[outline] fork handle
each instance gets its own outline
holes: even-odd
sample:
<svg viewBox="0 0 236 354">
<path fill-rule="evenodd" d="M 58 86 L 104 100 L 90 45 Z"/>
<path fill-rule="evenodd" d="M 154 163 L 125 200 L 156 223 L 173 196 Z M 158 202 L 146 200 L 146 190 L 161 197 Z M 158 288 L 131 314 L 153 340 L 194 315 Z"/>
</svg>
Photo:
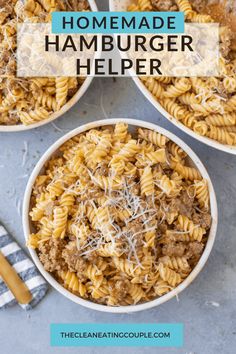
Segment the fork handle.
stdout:
<svg viewBox="0 0 236 354">
<path fill-rule="evenodd" d="M 4 256 L 0 250 L 0 274 L 2 278 L 18 302 L 18 303 L 23 304 L 28 304 L 32 299 L 32 295 L 27 287 L 18 275 L 14 268 L 13 268 Z"/>
</svg>

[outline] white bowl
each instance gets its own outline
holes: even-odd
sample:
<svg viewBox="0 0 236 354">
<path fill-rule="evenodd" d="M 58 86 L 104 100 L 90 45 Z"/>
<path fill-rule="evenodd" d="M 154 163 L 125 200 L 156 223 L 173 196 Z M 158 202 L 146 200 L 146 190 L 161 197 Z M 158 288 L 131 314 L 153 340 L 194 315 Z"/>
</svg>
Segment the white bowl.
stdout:
<svg viewBox="0 0 236 354">
<path fill-rule="evenodd" d="M 120 313 L 126 313 L 139 311 L 151 308 L 160 305 L 178 294 L 190 284 L 200 272 L 208 259 L 214 243 L 217 227 L 217 222 L 218 218 L 217 213 L 217 202 L 213 186 L 210 178 L 204 166 L 196 154 L 180 139 L 168 131 L 154 124 L 133 119 L 122 118 L 118 119 L 116 118 L 97 121 L 83 125 L 66 134 L 52 145 L 43 155 L 35 167 L 31 175 L 26 188 L 23 205 L 23 227 L 26 241 L 31 231 L 31 225 L 29 217 L 30 202 L 32 189 L 36 178 L 42 171 L 45 164 L 61 145 L 74 136 L 94 128 L 109 125 L 113 125 L 119 122 L 123 121 L 129 124 L 129 126 L 140 127 L 156 131 L 168 137 L 182 148 L 188 155 L 197 169 L 199 170 L 201 174 L 208 182 L 209 188 L 212 223 L 205 249 L 197 265 L 186 279 L 177 287 L 165 295 L 156 299 L 142 304 L 116 307 L 108 306 L 95 303 L 81 298 L 73 294 L 67 290 L 54 279 L 44 268 L 38 257 L 37 252 L 29 248 L 29 251 L 37 267 L 47 281 L 57 290 L 65 296 L 76 303 L 92 309 L 105 312 Z"/>
<path fill-rule="evenodd" d="M 232 146 L 220 143 L 212 139 L 199 135 L 176 119 L 165 110 L 154 97 L 151 93 L 137 76 L 132 75 L 132 72 L 134 75 L 134 71 L 130 70 L 130 73 L 135 83 L 140 90 L 144 95 L 162 115 L 180 129 L 189 135 L 201 142 L 207 145 L 215 148 L 222 151 L 236 155 L 236 146 Z M 109 0 L 109 7 L 110 11 L 127 11 L 127 6 L 134 2 L 134 0 Z M 127 58 L 126 53 L 122 52 L 121 55 L 123 58 Z"/>
<path fill-rule="evenodd" d="M 77 103 L 87 90 L 92 82 L 93 78 L 92 76 L 88 76 L 83 83 L 79 89 L 75 94 L 60 110 L 50 114 L 49 118 L 38 122 L 33 124 L 27 125 L 22 124 L 14 125 L 0 125 L 0 132 L 15 132 L 24 131 L 32 129 L 37 128 L 46 124 L 50 123 L 55 120 L 61 116 L 65 113 Z M 95 0 L 88 0 L 90 7 L 92 11 L 98 11 L 97 4 L 96 6 Z M 95 54 L 95 58 L 99 58 L 100 56 L 100 50 L 98 50 Z"/>
</svg>

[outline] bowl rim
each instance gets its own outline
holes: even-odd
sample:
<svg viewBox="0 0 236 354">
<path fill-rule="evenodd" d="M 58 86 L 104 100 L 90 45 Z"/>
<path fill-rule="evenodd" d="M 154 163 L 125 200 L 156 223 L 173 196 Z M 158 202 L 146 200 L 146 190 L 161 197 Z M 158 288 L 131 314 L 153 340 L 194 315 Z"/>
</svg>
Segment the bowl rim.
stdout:
<svg viewBox="0 0 236 354">
<path fill-rule="evenodd" d="M 33 124 L 27 125 L 22 124 L 8 125 L 1 125 L 0 123 L 0 133 L 5 133 L 20 132 L 29 130 L 34 129 L 53 122 L 54 121 L 58 118 L 62 116 L 74 106 L 82 97 L 88 89 L 92 82 L 94 77 L 92 76 L 87 76 L 86 78 L 76 93 L 71 97 L 69 101 L 65 102 L 67 103 L 61 107 L 59 111 L 54 112 L 48 116 L 50 117 L 46 119 Z M 97 4 L 96 4 L 95 0 L 88 0 L 90 6 L 92 11 L 94 12 L 98 12 Z M 99 58 L 101 54 L 99 49 L 95 54 L 94 58 Z"/>
<path fill-rule="evenodd" d="M 207 171 L 199 158 L 188 145 L 172 133 L 161 127 L 155 124 L 130 118 L 111 118 L 109 119 L 98 120 L 80 126 L 66 134 L 53 143 L 42 156 L 34 168 L 28 181 L 24 196 L 23 205 L 22 220 L 25 239 L 27 241 L 30 232 L 29 211 L 32 188 L 36 178 L 40 173 L 45 163 L 58 149 L 61 145 L 74 136 L 94 128 L 110 125 L 114 125 L 119 122 L 124 122 L 131 126 L 140 127 L 153 130 L 166 136 L 176 143 L 184 150 L 185 150 L 190 158 L 199 170 L 203 178 L 207 178 L 209 189 L 212 223 L 207 242 L 203 253 L 199 261 L 188 277 L 179 285 L 168 293 L 158 298 L 148 302 L 136 305 L 132 305 L 115 307 L 99 304 L 83 299 L 67 290 L 54 279 L 44 268 L 37 255 L 36 251 L 28 247 L 28 249 L 34 262 L 41 273 L 50 284 L 53 287 L 63 295 L 76 303 L 91 309 L 111 313 L 130 313 L 145 310 L 159 305 L 167 301 L 176 296 L 190 284 L 200 272 L 203 268 L 211 252 L 215 239 L 217 227 L 218 219 L 217 201 L 213 185 Z"/>
<path fill-rule="evenodd" d="M 148 100 L 162 115 L 165 118 L 185 133 L 189 135 L 202 143 L 221 151 L 235 155 L 236 155 L 236 146 L 228 145 L 198 134 L 193 131 L 193 130 L 189 128 L 179 121 L 165 110 L 158 101 L 151 93 L 139 78 L 140 77 L 132 75 L 133 70 L 129 70 L 130 75 L 138 88 L 142 93 Z M 109 0 L 109 11 L 123 11 L 120 9 L 117 10 L 115 4 L 119 4 L 123 1 L 129 2 L 132 0 Z M 128 58 L 128 55 L 124 52 L 120 52 L 120 55 L 124 58 Z"/>
</svg>

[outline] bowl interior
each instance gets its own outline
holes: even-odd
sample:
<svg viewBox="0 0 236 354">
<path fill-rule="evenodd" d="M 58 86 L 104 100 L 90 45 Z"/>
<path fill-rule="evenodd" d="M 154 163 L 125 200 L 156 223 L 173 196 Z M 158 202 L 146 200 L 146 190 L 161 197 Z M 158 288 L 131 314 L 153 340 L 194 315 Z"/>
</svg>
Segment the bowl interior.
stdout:
<svg viewBox="0 0 236 354">
<path fill-rule="evenodd" d="M 130 69 L 130 73 L 133 79 L 137 86 L 140 90 L 159 112 L 172 123 L 180 129 L 189 135 L 201 142 L 211 147 L 213 147 L 221 151 L 227 152 L 232 154 L 236 154 L 236 146 L 232 146 L 220 143 L 215 140 L 199 135 L 172 116 L 162 107 L 154 96 L 150 92 L 138 77 L 134 75 L 134 71 Z M 109 7 L 110 11 L 127 11 L 127 7 L 132 3 L 134 3 L 134 0 L 109 0 Z M 126 55 L 125 53 L 120 53 L 124 58 Z"/>
<path fill-rule="evenodd" d="M 61 116 L 65 113 L 77 103 L 81 97 L 82 97 L 89 87 L 93 79 L 93 77 L 88 75 L 78 90 L 73 97 L 70 98 L 64 106 L 62 106 L 60 110 L 55 112 L 51 114 L 50 115 L 48 119 L 40 121 L 34 124 L 28 125 L 19 124 L 17 125 L 0 125 L 0 132 L 17 132 L 24 131 L 32 129 L 37 128 L 46 124 L 50 123 Z M 90 7 L 92 11 L 98 11 L 98 9 L 95 1 L 93 0 L 88 0 Z M 100 56 L 100 52 L 98 51 L 95 55 L 96 59 Z"/>
<path fill-rule="evenodd" d="M 207 242 L 203 253 L 198 263 L 187 278 L 178 286 L 167 294 L 156 299 L 148 302 L 136 305 L 114 307 L 97 304 L 88 300 L 85 300 L 73 294 L 60 285 L 49 273 L 44 270 L 43 266 L 38 257 L 36 251 L 29 249 L 31 255 L 37 267 L 50 284 L 65 296 L 73 301 L 86 307 L 105 312 L 122 313 L 141 311 L 161 304 L 165 302 L 178 294 L 189 285 L 201 270 L 206 262 L 212 249 L 215 238 L 217 226 L 217 206 L 215 194 L 213 186 L 209 176 L 205 168 L 195 153 L 181 140 L 171 133 L 160 127 L 151 123 L 126 118 L 124 119 L 113 119 L 97 121 L 87 124 L 75 129 L 62 137 L 47 150 L 37 164 L 32 173 L 26 188 L 23 206 L 23 224 L 25 239 L 27 240 L 30 233 L 34 231 L 29 216 L 31 193 L 36 177 L 44 172 L 44 165 L 51 157 L 56 155 L 59 147 L 69 139 L 76 135 L 91 129 L 109 125 L 113 125 L 121 121 L 128 123 L 132 130 L 138 127 L 154 130 L 166 136 L 180 146 L 188 155 L 192 165 L 196 167 L 208 182 L 210 198 L 210 206 L 212 218 L 212 223 Z"/>
</svg>

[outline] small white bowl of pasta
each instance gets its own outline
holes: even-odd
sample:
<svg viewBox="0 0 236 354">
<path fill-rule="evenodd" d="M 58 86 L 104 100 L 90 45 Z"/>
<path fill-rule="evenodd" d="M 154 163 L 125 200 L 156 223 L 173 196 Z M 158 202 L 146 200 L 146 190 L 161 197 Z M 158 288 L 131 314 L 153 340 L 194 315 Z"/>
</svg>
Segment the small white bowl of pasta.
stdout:
<svg viewBox="0 0 236 354">
<path fill-rule="evenodd" d="M 231 100 L 227 98 L 229 102 L 229 108 L 223 113 L 220 111 L 212 111 L 212 114 L 207 116 L 202 120 L 200 125 L 197 118 L 197 122 L 195 122 L 193 114 L 188 114 L 183 117 L 176 119 L 173 114 L 174 110 L 181 108 L 189 108 L 187 100 L 178 101 L 179 107 L 174 108 L 173 103 L 177 102 L 174 98 L 171 106 L 171 100 L 166 99 L 162 106 L 160 96 L 156 97 L 152 92 L 160 92 L 162 84 L 164 84 L 164 89 L 170 88 L 172 84 L 171 78 L 165 78 L 167 81 L 156 80 L 151 77 L 147 80 L 142 80 L 138 77 L 133 75 L 131 70 L 130 73 L 132 78 L 139 89 L 153 106 L 167 119 L 176 126 L 187 134 L 201 142 L 209 146 L 228 153 L 236 154 L 236 118 L 235 111 L 236 89 L 236 84 L 235 69 L 230 70 L 235 64 L 226 61 L 223 68 L 225 74 L 223 78 L 218 80 L 217 88 L 230 86 L 229 96 Z M 141 11 L 140 7 L 144 7 L 143 11 L 156 11 L 152 6 L 150 0 L 144 1 L 140 0 L 140 5 L 138 6 L 139 0 L 109 0 L 109 7 L 110 11 L 127 11 L 131 4 L 130 11 Z M 200 85 L 204 86 L 206 81 L 201 78 L 194 78 L 195 81 L 192 84 L 194 90 L 190 89 L 190 93 L 195 92 L 195 88 Z M 201 111 L 205 104 L 205 96 L 201 101 L 201 93 L 198 92 L 195 106 L 198 106 Z M 189 11 L 189 1 L 182 3 L 179 1 L 179 10 L 182 5 L 182 12 L 185 8 Z M 220 99 L 220 93 L 210 98 L 216 97 L 224 105 L 226 100 L 224 94 Z M 208 98 L 211 93 L 215 88 L 206 89 L 206 97 Z M 191 79 L 187 79 L 187 81 L 182 81 L 182 85 L 191 84 Z M 159 6 L 165 7 L 169 5 L 159 2 Z M 205 22 L 204 17 L 194 22 Z M 120 56 L 127 58 L 126 53 L 122 52 Z M 214 83 L 217 78 L 208 78 Z M 222 1 L 220 14 L 224 6 Z M 233 92 L 231 89 L 232 81 L 234 86 Z M 176 7 L 173 11 L 178 11 L 177 4 Z M 202 16 L 210 16 L 208 15 L 199 15 Z M 208 10 L 210 14 L 210 6 Z M 162 11 L 167 11 L 167 7 L 166 9 Z M 178 79 L 185 80 L 185 78 Z M 229 14 L 228 18 L 231 18 Z"/>
<path fill-rule="evenodd" d="M 77 79 L 72 77 L 38 78 L 16 78 L 11 82 L 12 88 L 11 92 L 7 86 L 4 90 L 4 83 L 1 84 L 2 94 L 0 108 L 0 132 L 18 132 L 36 128 L 52 122 L 64 114 L 76 104 L 82 97 L 88 89 L 92 82 L 93 78 L 92 76 L 88 76 L 85 78 L 81 77 Z M 63 104 L 59 104 L 60 99 L 56 97 L 56 90 L 65 87 L 67 87 L 68 94 L 64 100 Z M 87 0 L 87 3 L 91 11 L 98 11 L 98 10 L 95 0 Z M 28 109 L 27 102 L 36 99 L 35 105 Z M 47 14 L 47 10 L 43 6 L 44 2 L 40 3 L 36 9 L 43 9 Z M 100 56 L 100 50 L 94 54 L 96 58 Z M 13 6 L 13 15 L 16 16 L 17 12 Z M 32 9 L 27 8 L 27 14 L 31 13 Z M 27 98 L 27 91 L 32 95 Z M 18 11 L 22 14 L 23 10 L 19 8 Z M 8 24 L 8 17 L 6 19 L 6 27 Z M 16 104 L 20 107 L 18 113 Z M 12 105 L 12 107 L 9 112 L 7 109 Z M 7 78 L 3 78 L 7 85 Z M 9 101 L 11 104 L 8 108 L 8 103 Z M 10 18 L 9 23 L 12 21 Z"/>
<path fill-rule="evenodd" d="M 156 125 L 146 122 L 132 119 L 122 118 L 97 121 L 78 127 L 61 138 L 50 147 L 41 158 L 31 174 L 25 193 L 23 207 L 23 225 L 25 237 L 31 255 L 37 267 L 48 282 L 59 292 L 76 303 L 91 309 L 105 312 L 124 313 L 139 311 L 158 306 L 176 296 L 190 284 L 201 271 L 211 252 L 215 238 L 217 226 L 217 204 L 214 189 L 208 173 L 198 157 L 184 142 L 171 133 Z M 178 193 L 183 193 L 182 198 L 194 198 L 196 207 L 194 221 L 174 213 L 172 209 L 166 209 L 170 200 L 178 199 Z M 103 147 L 96 156 L 88 153 L 91 145 L 101 133 L 104 138 L 101 143 L 112 157 L 108 165 Z M 172 251 L 167 238 L 181 235 L 183 243 L 175 241 L 177 256 L 170 256 Z M 178 168 L 170 173 L 170 163 L 175 167 L 180 156 L 186 161 L 185 169 Z M 81 163 L 82 156 L 76 146 L 77 143 L 85 146 L 86 156 L 86 163 Z M 110 167 L 118 172 L 115 176 L 106 177 L 106 172 Z M 156 258 L 161 246 L 168 251 L 161 258 Z M 136 191 L 128 192 L 132 186 L 131 181 L 135 181 Z M 207 227 L 203 225 L 206 219 L 210 220 Z M 119 140 L 123 148 L 119 155 Z M 148 182 L 151 172 L 153 183 Z M 123 209 L 123 203 L 131 203 Z M 189 242 L 186 250 L 183 242 Z M 133 134 L 138 130 L 139 138 Z M 175 229 L 167 232 L 166 227 Z M 151 200 L 157 200 L 150 207 Z M 144 220 L 145 212 L 149 216 Z M 92 140 L 87 144 L 87 137 Z M 60 179 L 63 173 L 64 182 Z M 118 187 L 123 180 L 122 188 Z M 196 194 L 191 191 L 192 185 Z M 98 157 L 100 162 L 96 165 Z M 159 229 L 160 224 L 164 229 Z M 140 182 L 136 182 L 140 176 Z"/>
</svg>

